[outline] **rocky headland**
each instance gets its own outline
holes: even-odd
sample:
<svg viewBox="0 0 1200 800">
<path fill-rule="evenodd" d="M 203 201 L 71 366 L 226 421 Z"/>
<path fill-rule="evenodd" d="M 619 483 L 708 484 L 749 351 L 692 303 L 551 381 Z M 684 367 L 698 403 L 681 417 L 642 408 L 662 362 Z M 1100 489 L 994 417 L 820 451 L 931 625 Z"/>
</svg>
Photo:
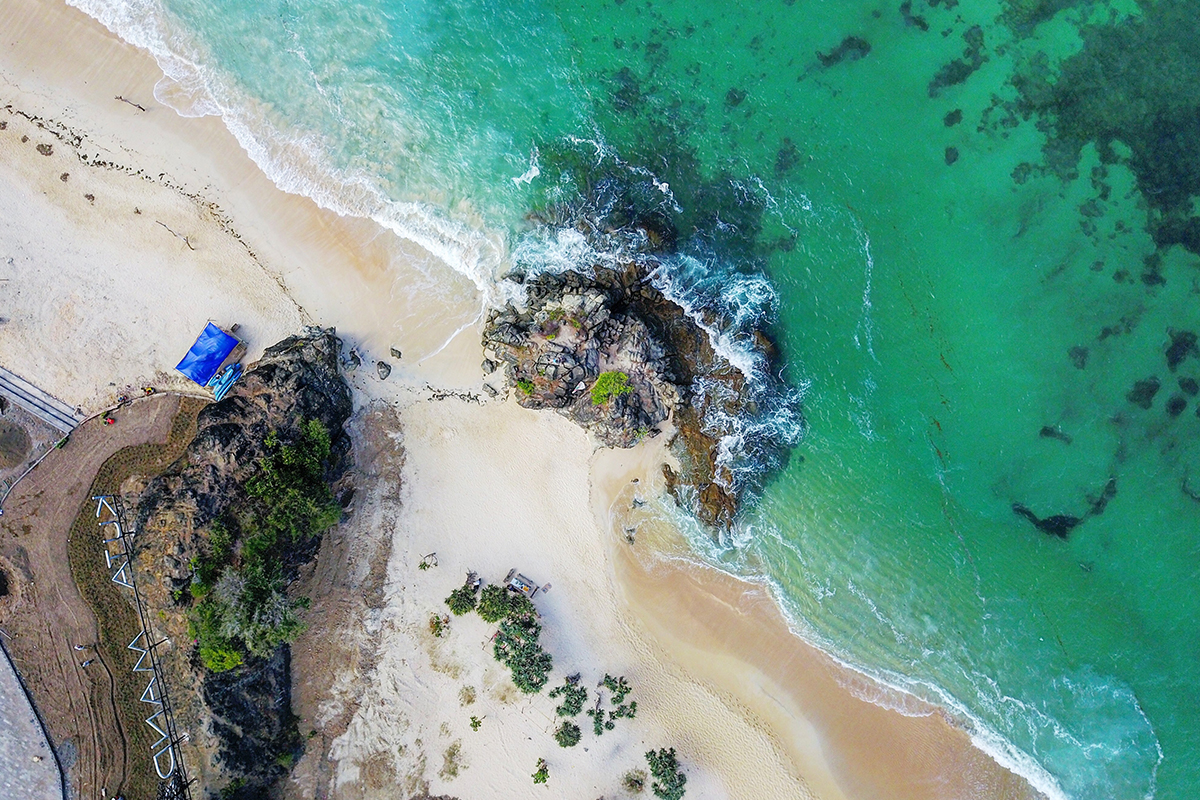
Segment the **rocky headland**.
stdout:
<svg viewBox="0 0 1200 800">
<path fill-rule="evenodd" d="M 350 442 L 342 427 L 351 412 L 350 390 L 337 369 L 341 343 L 332 330 L 314 329 L 270 347 L 223 401 L 206 406 L 198 415 L 196 435 L 181 459 L 142 488 L 128 487 L 136 496 L 139 573 L 155 576 L 141 587 L 145 603 L 174 642 L 184 645 L 166 654 L 163 660 L 179 727 L 192 733 L 190 743 L 200 786 L 210 790 L 223 787 L 221 798 L 262 798 L 289 768 L 305 747 L 292 711 L 289 647 L 286 643 L 263 652 L 240 648 L 233 668 L 214 670 L 205 665 L 196 641 L 196 610 L 206 597 L 220 596 L 222 583 L 204 575 L 204 565 L 224 552 L 222 581 L 248 561 L 247 545 L 260 523 L 251 522 L 247 484 L 279 447 L 301 440 L 306 426 L 317 420 L 329 435 L 329 456 L 322 461 L 323 479 L 333 496 L 348 498 L 351 490 L 342 485 L 349 461 Z M 318 535 L 280 540 L 271 548 L 275 585 L 283 593 L 318 550 Z M 214 542 L 214 531 L 240 526 L 228 543 Z"/>
<path fill-rule="evenodd" d="M 646 437 L 660 434 L 660 425 L 669 419 L 675 430 L 669 447 L 681 465 L 678 471 L 664 464 L 668 488 L 675 500 L 711 527 L 729 529 L 748 497 L 760 487 L 765 475 L 787 458 L 788 436 L 775 436 L 763 422 L 764 404 L 779 400 L 799 417 L 798 402 L 779 391 L 784 385 L 774 377 L 775 345 L 760 327 L 740 333 L 740 342 L 764 368 L 761 375 L 747 375 L 714 347 L 710 331 L 721 329 L 723 322 L 715 313 L 689 312 L 669 298 L 653 279 L 656 260 L 638 257 L 618 267 L 597 266 L 589 272 L 515 274 L 506 279 L 520 287 L 524 303 L 511 303 L 490 313 L 483 333 L 485 374 L 501 371 L 520 405 L 534 409 L 555 409 L 587 429 L 608 447 L 631 447 Z M 738 467 L 755 458 L 762 467 L 756 476 Z"/>
</svg>

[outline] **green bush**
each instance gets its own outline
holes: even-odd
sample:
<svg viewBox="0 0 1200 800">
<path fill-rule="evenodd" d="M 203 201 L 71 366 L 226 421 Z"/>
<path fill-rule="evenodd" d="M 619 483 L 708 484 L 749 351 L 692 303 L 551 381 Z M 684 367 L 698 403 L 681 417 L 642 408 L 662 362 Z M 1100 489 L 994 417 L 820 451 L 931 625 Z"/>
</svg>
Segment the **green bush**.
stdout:
<svg viewBox="0 0 1200 800">
<path fill-rule="evenodd" d="M 199 652 L 200 658 L 206 667 L 213 672 L 224 672 L 243 664 L 243 659 L 242 653 L 234 649 L 222 648 L 200 647 Z"/>
<path fill-rule="evenodd" d="M 632 687 L 629 685 L 624 676 L 615 678 L 607 673 L 601 683 L 604 687 L 610 690 L 613 694 L 610 701 L 614 706 L 620 705 L 628 694 L 632 691 Z"/>
<path fill-rule="evenodd" d="M 591 390 L 591 398 L 594 405 L 601 405 L 606 403 L 611 399 L 631 392 L 633 388 L 628 385 L 628 374 L 618 371 L 605 371 L 598 376 Z"/>
<path fill-rule="evenodd" d="M 509 612 L 509 604 L 506 590 L 499 585 L 489 584 L 482 589 L 478 603 L 477 610 L 481 618 L 490 623 L 495 623 L 507 617 Z"/>
<path fill-rule="evenodd" d="M 524 693 L 535 694 L 545 687 L 552 665 L 552 656 L 542 649 L 539 641 L 541 626 L 530 614 L 503 620 L 493 646 L 494 657 L 509 667 L 514 684 Z"/>
<path fill-rule="evenodd" d="M 208 550 L 195 564 L 191 593 L 196 602 L 189 614 L 189 628 L 198 645 L 202 662 L 213 671 L 225 671 L 239 664 L 244 653 L 267 658 L 281 645 L 293 641 L 303 629 L 296 612 L 307 605 L 306 599 L 289 599 L 283 568 L 290 545 L 319 536 L 340 518 L 340 509 L 325 478 L 331 447 L 329 433 L 318 420 L 300 423 L 298 436 L 292 444 L 282 444 L 274 431 L 265 438 L 267 453 L 259 462 L 256 472 L 246 481 L 246 493 L 221 521 L 214 522 L 208 533 Z"/>
<path fill-rule="evenodd" d="M 662 800 L 680 800 L 684 795 L 685 791 L 686 777 L 679 768 L 674 748 L 648 751 L 645 755 L 650 767 L 650 771 L 655 780 L 652 786 L 653 794 Z"/>
<path fill-rule="evenodd" d="M 587 689 L 568 679 L 563 685 L 556 688 L 549 693 L 549 698 L 563 697 L 563 703 L 556 708 L 557 715 L 564 717 L 575 717 L 582 711 L 587 698 Z"/>
<path fill-rule="evenodd" d="M 554 736 L 559 745 L 564 748 L 574 747 L 581 741 L 581 732 L 579 726 L 569 721 L 564 721 L 557 730 Z"/>
<path fill-rule="evenodd" d="M 460 616 L 474 610 L 477 604 L 476 587 L 468 580 L 464 585 L 452 591 L 445 601 L 454 615 Z"/>
<path fill-rule="evenodd" d="M 484 587 L 480 595 L 477 610 L 480 616 L 489 623 L 494 623 L 504 619 L 516 616 L 532 616 L 536 613 L 532 602 L 523 595 L 514 593 L 499 585 L 490 584 Z"/>
<path fill-rule="evenodd" d="M 520 379 L 515 383 L 520 391 L 527 396 L 532 395 L 535 390 L 535 386 L 532 381 L 525 379 Z"/>
<path fill-rule="evenodd" d="M 532 777 L 534 784 L 545 784 L 549 778 L 548 765 L 544 759 L 538 759 L 537 770 L 533 773 Z"/>
</svg>

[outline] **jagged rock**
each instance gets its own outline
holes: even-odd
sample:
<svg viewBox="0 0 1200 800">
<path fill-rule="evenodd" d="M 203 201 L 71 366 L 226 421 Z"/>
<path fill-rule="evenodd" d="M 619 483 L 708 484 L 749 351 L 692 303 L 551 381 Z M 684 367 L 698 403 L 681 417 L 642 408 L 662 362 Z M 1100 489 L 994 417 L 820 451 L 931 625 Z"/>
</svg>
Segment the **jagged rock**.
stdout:
<svg viewBox="0 0 1200 800">
<path fill-rule="evenodd" d="M 391 373 L 392 367 L 386 362 L 381 360 L 377 362 L 376 367 L 378 376 L 382 380 L 386 380 Z"/>
<path fill-rule="evenodd" d="M 731 433 L 739 415 L 754 405 L 743 375 L 714 350 L 707 332 L 647 280 L 648 265 L 641 260 L 618 269 L 596 266 L 593 277 L 573 273 L 513 276 L 513 283 L 525 287 L 525 308 L 510 306 L 491 312 L 483 331 L 483 341 L 503 364 L 508 385 L 523 387 L 513 394 L 523 407 L 555 409 L 586 428 L 608 447 L 632 447 L 673 414 L 678 433 L 671 446 L 681 462 L 681 472 L 668 474 L 668 486 L 677 502 L 693 510 L 701 520 L 726 529 L 740 510 L 743 486 L 717 459 L 720 439 Z M 629 391 L 596 405 L 588 389 L 603 372 L 624 372 Z M 770 360 L 775 348 L 766 335 L 755 331 L 755 343 Z M 696 391 L 703 384 L 717 390 Z"/>
<path fill-rule="evenodd" d="M 485 357 L 481 364 L 481 367 L 485 375 L 489 375 L 496 371 L 498 364 L 494 361 Z"/>
<path fill-rule="evenodd" d="M 341 477 L 349 464 L 350 439 L 342 429 L 352 410 L 350 391 L 338 369 L 341 342 L 332 330 L 313 329 L 302 336 L 290 337 L 269 348 L 221 402 L 205 406 L 197 417 L 197 434 L 178 462 L 148 484 L 138 503 L 136 526 L 140 557 L 154 562 L 141 565 L 161 580 L 146 585 L 143 598 L 150 608 L 163 611 L 163 625 L 176 626 L 175 641 L 186 642 L 186 618 L 172 599 L 172 590 L 183 590 L 191 581 L 192 559 L 208 550 L 207 534 L 212 524 L 245 498 L 245 484 L 267 452 L 265 441 L 271 431 L 286 443 L 298 437 L 300 424 L 318 419 L 330 433 L 332 451 L 326 478 L 332 483 Z M 291 709 L 286 645 L 268 659 L 255 659 L 222 674 L 204 672 L 190 647 L 166 661 L 177 719 L 193 730 L 209 729 L 217 738 L 217 766 L 204 770 L 218 769 L 228 779 L 241 778 L 243 787 L 229 797 L 254 798 L 273 796 L 271 784 L 288 771 L 282 765 L 298 755 L 302 746 Z M 315 554 L 319 539 L 296 543 L 283 554 L 282 572 L 288 581 Z M 177 687 L 195 687 L 177 694 Z"/>
<path fill-rule="evenodd" d="M 390 348 L 390 353 L 392 357 L 398 360 L 402 359 L 402 351 L 394 346 Z"/>
</svg>

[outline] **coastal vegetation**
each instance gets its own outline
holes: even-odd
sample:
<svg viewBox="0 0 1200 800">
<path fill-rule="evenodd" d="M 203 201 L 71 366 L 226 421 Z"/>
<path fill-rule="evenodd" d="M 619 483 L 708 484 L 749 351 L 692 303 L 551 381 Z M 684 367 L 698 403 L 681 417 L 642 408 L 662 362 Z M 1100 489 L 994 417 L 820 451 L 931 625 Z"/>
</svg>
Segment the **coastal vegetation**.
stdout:
<svg viewBox="0 0 1200 800">
<path fill-rule="evenodd" d="M 587 689 L 578 684 L 579 676 L 574 675 L 567 678 L 562 685 L 552 690 L 548 696 L 552 698 L 563 697 L 562 703 L 556 709 L 557 715 L 563 717 L 575 717 L 582 711 L 587 698 Z"/>
<path fill-rule="evenodd" d="M 625 372 L 617 371 L 607 371 L 599 374 L 591 390 L 591 398 L 593 405 L 602 405 L 614 398 L 632 392 L 632 388 L 629 384 L 629 376 Z"/>
<path fill-rule="evenodd" d="M 493 652 L 496 659 L 509 667 L 513 681 L 519 690 L 527 694 L 536 694 L 545 686 L 553 663 L 552 656 L 542 648 L 539 639 L 542 628 L 531 613 L 522 613 L 503 620 L 493 643 Z"/>
<path fill-rule="evenodd" d="M 560 746 L 566 748 L 573 747 L 578 744 L 581 739 L 581 731 L 578 725 L 570 721 L 564 721 L 555 732 L 555 738 Z"/>
<path fill-rule="evenodd" d="M 674 748 L 647 751 L 645 755 L 650 767 L 650 772 L 654 779 L 652 790 L 655 796 L 664 800 L 681 800 L 685 793 L 686 776 L 679 767 Z"/>
<path fill-rule="evenodd" d="M 320 536 L 339 519 L 340 509 L 325 478 L 331 447 L 329 432 L 319 420 L 300 423 L 295 441 L 284 444 L 275 431 L 265 437 L 266 453 L 245 485 L 245 497 L 210 526 L 208 551 L 195 559 L 190 594 L 197 601 L 189 613 L 189 629 L 205 667 L 214 672 L 225 672 L 243 663 L 246 655 L 268 658 L 280 645 L 292 642 L 304 628 L 296 612 L 307 605 L 307 599 L 289 599 L 283 568 L 287 548 Z"/>
<path fill-rule="evenodd" d="M 549 774 L 547 762 L 543 759 L 538 759 L 537 768 L 532 777 L 534 784 L 544 784 L 548 781 Z"/>
<path fill-rule="evenodd" d="M 477 588 L 474 582 L 469 577 L 464 585 L 453 590 L 445 601 L 451 612 L 456 616 L 460 616 L 475 610 L 477 603 Z"/>
</svg>

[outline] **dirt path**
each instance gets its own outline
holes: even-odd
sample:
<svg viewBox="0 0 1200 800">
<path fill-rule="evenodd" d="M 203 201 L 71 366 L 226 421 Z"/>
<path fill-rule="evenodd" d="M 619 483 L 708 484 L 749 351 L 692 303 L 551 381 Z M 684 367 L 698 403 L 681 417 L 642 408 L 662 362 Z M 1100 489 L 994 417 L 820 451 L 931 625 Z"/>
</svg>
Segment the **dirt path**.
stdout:
<svg viewBox="0 0 1200 800">
<path fill-rule="evenodd" d="M 111 456 L 125 446 L 166 441 L 180 401 L 176 396 L 161 395 L 142 399 L 117 414 L 117 424 L 107 427 L 97 418 L 76 429 L 65 448 L 53 452 L 8 496 L 0 522 L 0 566 L 9 576 L 9 594 L 0 599 L 0 624 L 14 664 L 27 684 L 66 773 L 71 798 L 107 800 L 124 781 L 130 763 L 126 736 L 117 720 L 113 677 L 93 646 L 98 640 L 97 621 L 74 583 L 68 557 L 68 534 L 99 468 Z M 87 659 L 96 659 L 86 669 L 81 665 Z"/>
</svg>

